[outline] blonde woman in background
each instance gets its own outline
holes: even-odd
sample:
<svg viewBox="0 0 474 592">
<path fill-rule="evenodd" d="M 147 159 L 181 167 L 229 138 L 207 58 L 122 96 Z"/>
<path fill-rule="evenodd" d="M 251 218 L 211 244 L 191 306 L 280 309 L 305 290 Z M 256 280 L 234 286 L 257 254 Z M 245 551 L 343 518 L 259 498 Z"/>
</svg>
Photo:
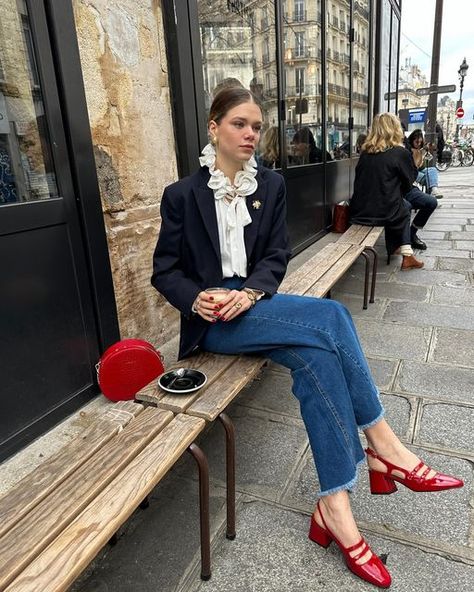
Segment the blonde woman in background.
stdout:
<svg viewBox="0 0 474 592">
<path fill-rule="evenodd" d="M 353 195 L 350 202 L 350 214 L 352 223 L 371 226 L 384 226 L 387 254 L 402 254 L 401 270 L 423 268 L 424 263 L 414 257 L 411 244 L 410 225 L 410 210 L 403 196 L 409 192 L 417 176 L 417 170 L 410 154 L 404 147 L 403 140 L 404 136 L 399 119 L 391 113 L 384 113 L 375 116 L 369 133 L 362 147 L 362 151 L 356 169 Z"/>
<path fill-rule="evenodd" d="M 280 168 L 281 166 L 280 162 L 278 128 L 277 126 L 272 126 L 266 130 L 262 138 L 261 145 L 261 151 L 259 157 L 260 164 L 267 168 Z"/>
</svg>

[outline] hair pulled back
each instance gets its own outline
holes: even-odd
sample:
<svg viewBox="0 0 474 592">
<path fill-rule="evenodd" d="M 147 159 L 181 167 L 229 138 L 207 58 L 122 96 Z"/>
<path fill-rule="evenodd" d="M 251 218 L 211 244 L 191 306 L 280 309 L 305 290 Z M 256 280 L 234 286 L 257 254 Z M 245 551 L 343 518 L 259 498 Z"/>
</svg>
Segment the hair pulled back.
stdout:
<svg viewBox="0 0 474 592">
<path fill-rule="evenodd" d="M 259 102 L 251 91 L 242 87 L 236 86 L 232 86 L 227 88 L 224 88 L 217 93 L 214 98 L 209 113 L 208 122 L 213 121 L 219 124 L 222 119 L 228 112 L 228 111 L 241 104 L 250 102 L 260 106 Z"/>
</svg>

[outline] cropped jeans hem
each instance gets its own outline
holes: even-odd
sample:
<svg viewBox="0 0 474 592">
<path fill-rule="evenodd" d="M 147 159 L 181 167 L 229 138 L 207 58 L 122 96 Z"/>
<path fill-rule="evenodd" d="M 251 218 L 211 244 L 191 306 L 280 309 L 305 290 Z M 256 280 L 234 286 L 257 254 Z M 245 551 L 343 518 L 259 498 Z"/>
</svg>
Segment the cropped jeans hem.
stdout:
<svg viewBox="0 0 474 592">
<path fill-rule="evenodd" d="M 351 480 L 344 484 L 324 491 L 319 492 L 318 497 L 325 497 L 344 491 L 352 492 L 354 488 L 357 483 L 359 475 L 359 469 L 360 465 L 366 463 L 366 457 L 357 462 L 355 470 L 355 476 Z"/>
<path fill-rule="evenodd" d="M 385 409 L 382 409 L 381 413 L 374 420 L 362 425 L 358 425 L 359 430 L 364 430 L 372 427 L 378 423 L 384 418 L 385 414 Z"/>
</svg>

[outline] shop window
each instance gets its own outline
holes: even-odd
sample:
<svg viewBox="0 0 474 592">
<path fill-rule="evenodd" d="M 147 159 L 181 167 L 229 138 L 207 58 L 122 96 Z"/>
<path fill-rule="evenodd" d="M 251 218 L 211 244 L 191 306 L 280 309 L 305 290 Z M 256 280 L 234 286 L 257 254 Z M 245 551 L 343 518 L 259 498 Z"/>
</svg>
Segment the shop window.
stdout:
<svg viewBox="0 0 474 592">
<path fill-rule="evenodd" d="M 322 99 L 321 90 L 321 33 L 322 27 L 320 10 L 315 14 L 312 6 L 310 19 L 306 12 L 309 3 L 295 0 L 294 7 L 296 20 L 306 20 L 303 36 L 295 36 L 295 48 L 285 47 L 284 56 L 284 69 L 287 75 L 286 79 L 291 83 L 286 85 L 285 94 L 287 109 L 286 131 L 285 136 L 287 144 L 287 166 L 291 167 L 322 162 L 321 140 Z M 294 26 L 290 23 L 284 23 L 284 36 L 287 32 L 291 35 Z"/>
<path fill-rule="evenodd" d="M 26 3 L 22 2 L 8 3 L 9 8 L 1 9 L 7 11 L 2 16 L 2 26 L 0 30 L 0 56 L 1 62 L 0 83 L 0 204 L 40 200 L 58 196 L 55 175 L 52 162 L 48 131 L 45 123 L 44 108 L 39 77 L 34 52 Z"/>
<path fill-rule="evenodd" d="M 275 23 L 275 12 L 274 1 L 264 0 L 254 4 L 230 2 L 225 4 L 215 1 L 197 0 L 201 39 L 201 49 L 206 111 L 210 109 L 211 102 L 217 91 L 226 86 L 240 85 L 251 90 L 256 96 L 261 104 L 264 118 L 264 126 L 257 159 L 268 166 L 280 167 L 280 157 L 278 123 L 278 104 L 276 54 Z M 217 47 L 213 39 L 222 38 L 228 41 L 227 45 Z"/>
</svg>

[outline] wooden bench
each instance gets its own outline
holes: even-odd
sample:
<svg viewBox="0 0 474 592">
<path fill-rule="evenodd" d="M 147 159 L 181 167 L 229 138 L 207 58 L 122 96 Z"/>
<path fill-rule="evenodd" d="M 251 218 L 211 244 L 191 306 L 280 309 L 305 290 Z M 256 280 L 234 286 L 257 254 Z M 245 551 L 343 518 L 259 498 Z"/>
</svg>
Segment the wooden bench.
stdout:
<svg viewBox="0 0 474 592">
<path fill-rule="evenodd" d="M 355 246 L 363 247 L 362 255 L 365 259 L 365 274 L 364 299 L 363 308 L 367 310 L 367 298 L 369 279 L 369 253 L 373 256 L 372 266 L 372 278 L 369 303 L 373 303 L 375 298 L 375 292 L 378 258 L 378 254 L 374 247 L 377 241 L 384 231 L 384 227 L 361 226 L 363 225 L 353 224 L 341 236 L 335 244 L 347 244 Z"/>
<path fill-rule="evenodd" d="M 114 405 L 78 437 L 20 481 L 16 486 L 0 499 L 0 590 L 11 592 L 56 592 L 66 590 L 138 506 L 146 507 L 148 495 L 186 450 L 190 451 L 198 464 L 200 488 L 200 509 L 202 577 L 207 580 L 210 576 L 209 484 L 207 459 L 194 442 L 205 426 L 205 421 L 199 418 L 144 406 L 133 402 L 123 402 Z"/>
</svg>

